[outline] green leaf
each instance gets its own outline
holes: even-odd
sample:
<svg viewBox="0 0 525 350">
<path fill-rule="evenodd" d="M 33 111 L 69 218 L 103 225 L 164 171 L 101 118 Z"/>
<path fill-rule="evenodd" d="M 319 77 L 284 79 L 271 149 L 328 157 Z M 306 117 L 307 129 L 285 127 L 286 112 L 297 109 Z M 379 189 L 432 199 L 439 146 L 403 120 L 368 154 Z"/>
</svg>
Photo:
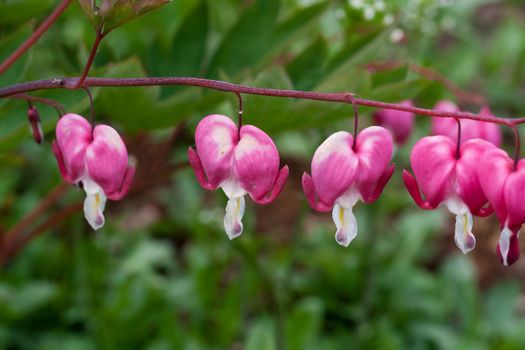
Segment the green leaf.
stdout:
<svg viewBox="0 0 525 350">
<path fill-rule="evenodd" d="M 288 73 L 294 83 L 294 87 L 299 90 L 310 90 L 322 79 L 328 54 L 328 46 L 324 39 L 321 37 L 316 40 L 291 62 L 287 66 Z"/>
<path fill-rule="evenodd" d="M 57 296 L 58 290 L 55 285 L 42 281 L 31 281 L 20 287 L 11 289 L 11 288 L 4 289 L 4 291 L 11 291 L 9 292 L 0 294 L 0 307 L 8 309 L 11 316 L 17 318 L 26 316 L 40 308 L 48 303 Z M 8 298 L 2 298 L 2 294 L 4 297 L 8 296 Z"/>
<path fill-rule="evenodd" d="M 245 348 L 247 350 L 275 350 L 275 334 L 273 324 L 270 320 L 264 319 L 260 319 L 253 324 L 250 328 L 248 332 Z"/>
<path fill-rule="evenodd" d="M 10 25 L 18 25 L 32 19 L 37 16 L 45 18 L 47 12 L 51 11 L 53 6 L 58 2 L 54 0 L 19 0 L 17 1 L 1 1 L 0 4 L 1 9 L 0 14 L 0 28 L 4 29 L 6 27 Z"/>
<path fill-rule="evenodd" d="M 312 349 L 316 349 L 315 341 L 318 337 L 323 316 L 323 305 L 321 300 L 317 298 L 309 298 L 299 302 L 289 317 L 286 325 L 287 349 L 293 350 Z"/>
<path fill-rule="evenodd" d="M 158 40 L 154 43 L 153 48 L 150 52 L 148 61 L 150 69 L 155 76 L 197 76 L 201 75 L 206 51 L 207 39 L 209 27 L 208 24 L 208 6 L 206 1 L 200 0 L 198 3 L 186 17 L 173 39 L 169 48 L 162 48 L 163 44 Z M 176 92 L 180 92 L 183 88 L 173 87 L 163 87 L 162 91 L 164 96 Z"/>
<path fill-rule="evenodd" d="M 217 77 L 220 69 L 230 76 L 234 76 L 239 69 L 248 66 L 253 66 L 266 52 L 269 48 L 271 40 L 271 32 L 270 28 L 274 27 L 279 12 L 280 2 L 276 0 L 256 0 L 253 4 L 246 9 L 239 17 L 237 22 L 225 36 L 220 45 L 209 66 L 209 73 L 211 77 Z"/>
<path fill-rule="evenodd" d="M 133 132 L 143 129 L 155 129 L 173 126 L 195 113 L 199 113 L 199 109 L 216 104 L 225 98 L 225 94 L 211 93 L 203 97 L 203 89 L 187 88 L 168 98 L 160 100 L 160 87 L 141 87 L 119 88 L 103 88 L 96 102 L 98 113 L 108 115 L 111 120 L 118 122 L 127 130 Z M 135 57 L 116 65 L 110 66 L 107 70 L 105 77 L 142 77 L 147 76 L 140 61 Z"/>
<path fill-rule="evenodd" d="M 172 1 L 170 0 L 118 0 L 112 4 L 112 5 L 107 13 L 102 13 L 104 24 L 104 30 L 106 33 L 130 21 L 162 6 Z"/>
<path fill-rule="evenodd" d="M 18 28 L 5 37 L 0 36 L 0 62 L 2 62 L 14 52 L 18 48 L 20 44 L 30 36 L 32 32 L 32 25 L 29 23 Z M 25 75 L 32 56 L 32 50 L 30 50 L 23 55 L 6 71 L 2 74 L 0 74 L 0 86 L 5 86 L 16 83 L 25 78 Z M 0 99 L 0 105 L 6 100 L 4 99 Z"/>
</svg>

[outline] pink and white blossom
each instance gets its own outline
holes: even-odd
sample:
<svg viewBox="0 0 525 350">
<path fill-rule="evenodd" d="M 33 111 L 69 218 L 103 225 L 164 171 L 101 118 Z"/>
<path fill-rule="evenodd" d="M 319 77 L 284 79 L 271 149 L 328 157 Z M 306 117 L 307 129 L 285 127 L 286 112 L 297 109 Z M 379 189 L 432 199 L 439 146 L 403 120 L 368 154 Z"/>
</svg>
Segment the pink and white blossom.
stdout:
<svg viewBox="0 0 525 350">
<path fill-rule="evenodd" d="M 303 189 L 310 205 L 314 209 L 321 212 L 332 211 L 332 216 L 336 226 L 335 240 L 342 246 L 348 246 L 357 234 L 357 222 L 352 210 L 355 204 L 360 200 L 366 203 L 373 203 L 379 196 L 392 175 L 395 168 L 393 164 L 389 166 L 393 150 L 393 142 L 391 134 L 385 128 L 373 126 L 365 129 L 357 135 L 355 142 L 352 134 L 343 131 L 337 132 L 328 137 L 318 148 L 313 157 L 311 167 L 311 176 L 305 172 L 302 178 Z"/>
<path fill-rule="evenodd" d="M 200 184 L 204 189 L 211 190 L 222 188 L 228 199 L 224 221 L 225 231 L 230 239 L 237 237 L 243 232 L 242 218 L 246 207 L 244 197 L 247 193 L 257 204 L 267 204 L 272 202 L 281 192 L 287 179 L 289 171 L 287 165 L 279 170 L 280 160 L 277 149 L 272 139 L 263 131 L 252 125 L 244 125 L 239 129 L 231 119 L 222 115 L 209 115 L 200 121 L 197 127 L 195 136 L 196 150 L 190 147 L 188 153 L 190 163 Z"/>
<path fill-rule="evenodd" d="M 107 125 L 97 125 L 93 130 L 90 123 L 80 115 L 68 113 L 61 117 L 56 127 L 56 138 L 52 146 L 62 176 L 68 183 L 81 185 L 85 191 L 87 196 L 84 203 L 84 214 L 89 224 L 96 230 L 103 226 L 105 221 L 103 213 L 107 198 L 114 200 L 120 200 L 128 193 L 135 174 L 135 168 L 128 165 L 128 154 L 125 144 L 116 130 Z"/>
<path fill-rule="evenodd" d="M 458 152 L 457 145 L 451 138 L 439 135 L 424 137 L 415 144 L 411 153 L 410 160 L 415 177 L 404 169 L 403 176 L 404 183 L 417 205 L 423 209 L 432 210 L 443 204 L 456 216 L 455 235 L 455 242 L 462 252 L 466 254 L 475 247 L 476 240 L 472 232 L 473 220 L 471 215 L 486 216 L 492 212 L 491 208 L 484 208 L 487 201 L 481 187 L 478 175 L 479 162 L 487 151 L 496 148 L 490 143 L 480 139 L 469 140 L 461 144 Z M 426 201 L 421 197 L 420 188 L 426 198 Z"/>
<path fill-rule="evenodd" d="M 525 220 L 525 196 L 523 196 L 523 190 L 525 187 L 525 160 L 521 159 L 515 166 L 514 161 L 508 156 L 506 152 L 500 149 L 494 149 L 484 155 L 480 161 L 479 166 L 480 182 L 483 190 L 489 202 L 494 209 L 500 223 L 501 234 L 497 248 L 497 252 L 501 262 L 505 265 L 510 265 L 517 261 L 520 255 L 518 238 L 520 229 Z"/>
</svg>

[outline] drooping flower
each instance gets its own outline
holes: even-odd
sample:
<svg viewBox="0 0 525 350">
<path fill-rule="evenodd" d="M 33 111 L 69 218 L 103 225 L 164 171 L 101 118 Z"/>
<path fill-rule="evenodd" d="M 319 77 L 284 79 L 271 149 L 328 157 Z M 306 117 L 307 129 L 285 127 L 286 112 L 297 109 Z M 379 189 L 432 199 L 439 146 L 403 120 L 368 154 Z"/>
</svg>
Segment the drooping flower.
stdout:
<svg viewBox="0 0 525 350">
<path fill-rule="evenodd" d="M 461 138 L 462 142 L 476 138 L 483 139 L 493 144 L 498 148 L 501 144 L 501 129 L 497 124 L 469 119 L 461 119 Z M 432 135 L 442 135 L 447 136 L 456 142 L 458 130 L 457 121 L 452 118 L 448 118 L 432 117 Z M 459 110 L 458 106 L 452 102 L 448 101 L 439 101 L 434 108 L 435 109 L 440 111 L 453 112 L 458 112 Z M 483 106 L 478 114 L 485 116 L 493 116 L 488 106 Z"/>
<path fill-rule="evenodd" d="M 506 152 L 500 149 L 494 149 L 489 152 L 487 152 L 479 164 L 479 175 L 482 188 L 489 202 L 494 209 L 500 223 L 501 234 L 497 248 L 497 252 L 501 262 L 505 265 L 510 265 L 517 261 L 520 255 L 518 238 L 520 229 L 525 220 L 525 197 L 522 192 L 525 187 L 525 160 L 521 159 L 515 166 L 513 160 L 508 156 Z"/>
<path fill-rule="evenodd" d="M 425 137 L 418 141 L 413 148 L 410 159 L 415 178 L 407 171 L 403 170 L 403 179 L 409 193 L 420 208 L 427 210 L 434 210 L 443 203 L 451 213 L 456 214 L 455 237 L 455 242 L 462 252 L 466 254 L 475 247 L 476 240 L 472 232 L 473 220 L 471 215 L 486 216 L 492 212 L 492 207 L 484 208 L 487 200 L 482 190 L 478 176 L 479 161 L 487 151 L 496 148 L 490 143 L 480 139 L 469 140 L 461 144 L 458 152 L 456 143 L 450 138 L 440 135 Z M 421 199 L 420 188 L 425 196 L 426 200 Z"/>
<path fill-rule="evenodd" d="M 228 199 L 224 221 L 225 231 L 230 239 L 236 238 L 242 233 L 243 227 L 241 220 L 245 209 L 245 202 L 244 197 L 247 193 L 257 204 L 267 204 L 272 202 L 281 192 L 287 179 L 289 171 L 287 165 L 279 170 L 280 160 L 277 149 L 272 139 L 263 131 L 252 125 L 243 125 L 239 130 L 231 119 L 222 115 L 209 115 L 200 121 L 197 127 L 195 136 L 196 150 L 190 147 L 188 153 L 190 163 L 200 184 L 204 189 L 211 190 L 222 188 Z"/>
<path fill-rule="evenodd" d="M 79 115 L 69 113 L 61 117 L 56 127 L 56 138 L 52 146 L 62 176 L 68 183 L 81 185 L 85 191 L 87 196 L 84 202 L 84 214 L 91 227 L 96 230 L 103 226 L 105 221 L 103 213 L 107 198 L 114 200 L 120 200 L 128 193 L 135 174 L 135 168 L 128 165 L 128 155 L 125 144 L 116 130 L 107 125 L 98 125 L 93 129 L 88 121 Z"/>
<path fill-rule="evenodd" d="M 360 200 L 366 203 L 372 203 L 378 198 L 394 171 L 395 165 L 389 166 L 393 149 L 393 142 L 391 134 L 385 128 L 373 126 L 363 130 L 358 134 L 354 145 L 354 138 L 350 133 L 342 131 L 332 134 L 319 146 L 313 157 L 311 167 L 311 176 L 304 172 L 302 179 L 303 189 L 310 205 L 314 209 L 323 213 L 332 210 L 332 216 L 336 226 L 335 240 L 341 245 L 347 247 L 357 234 L 357 224 L 356 219 L 352 211 L 355 204 Z"/>
<path fill-rule="evenodd" d="M 386 109 L 382 109 L 374 112 L 374 117 L 376 124 L 383 126 L 393 134 L 394 140 L 396 143 L 401 145 L 405 143 L 412 131 L 415 116 L 414 113 Z M 399 103 L 401 105 L 409 107 L 413 106 L 412 100 L 406 100 Z"/>
</svg>

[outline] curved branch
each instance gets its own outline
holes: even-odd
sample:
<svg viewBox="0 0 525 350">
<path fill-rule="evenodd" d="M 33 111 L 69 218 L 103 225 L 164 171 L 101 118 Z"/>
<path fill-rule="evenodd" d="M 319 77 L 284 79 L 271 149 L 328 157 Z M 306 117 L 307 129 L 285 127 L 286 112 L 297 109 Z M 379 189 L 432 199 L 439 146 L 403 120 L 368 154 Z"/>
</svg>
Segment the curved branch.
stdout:
<svg viewBox="0 0 525 350">
<path fill-rule="evenodd" d="M 94 77 L 85 79 L 82 85 L 86 87 L 116 87 L 161 86 L 190 86 L 199 87 L 228 92 L 267 96 L 293 98 L 332 102 L 349 103 L 348 92 L 342 92 L 330 93 L 255 87 L 230 83 L 222 81 L 190 77 L 155 77 L 133 78 L 100 78 Z M 516 119 L 487 116 L 466 112 L 456 112 L 444 111 L 422 108 L 394 103 L 390 103 L 354 97 L 353 101 L 357 105 L 383 109 L 395 110 L 436 117 L 468 119 L 493 123 L 511 127 L 525 122 L 525 118 Z M 0 89 L 0 98 L 31 91 L 61 88 L 76 89 L 80 78 L 76 77 L 69 78 L 58 78 L 34 81 L 12 85 Z"/>
</svg>

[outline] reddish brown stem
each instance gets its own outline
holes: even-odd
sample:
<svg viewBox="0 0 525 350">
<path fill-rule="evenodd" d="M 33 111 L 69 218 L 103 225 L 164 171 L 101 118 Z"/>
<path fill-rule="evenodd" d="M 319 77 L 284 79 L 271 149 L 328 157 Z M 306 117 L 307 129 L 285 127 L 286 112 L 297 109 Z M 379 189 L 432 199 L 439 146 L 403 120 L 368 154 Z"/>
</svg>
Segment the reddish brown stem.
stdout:
<svg viewBox="0 0 525 350">
<path fill-rule="evenodd" d="M 456 118 L 457 125 L 458 129 L 457 133 L 456 150 L 456 159 L 459 159 L 460 157 L 461 136 L 461 122 L 459 118 Z"/>
<path fill-rule="evenodd" d="M 85 65 L 81 75 L 73 89 L 77 89 L 81 87 L 88 87 L 83 85 L 85 80 L 88 75 L 93 62 L 100 44 L 105 35 L 102 31 L 102 25 L 100 25 L 96 32 L 96 37 Z"/>
<path fill-rule="evenodd" d="M 189 77 L 145 77 L 143 78 L 86 78 L 82 85 L 88 87 L 123 87 L 146 86 L 192 86 L 237 93 L 268 96 L 293 98 L 333 102 L 349 103 L 347 92 L 328 93 L 279 89 L 263 88 L 234 84 L 223 81 Z M 453 112 L 428 109 L 394 103 L 390 103 L 360 98 L 354 98 L 354 103 L 358 105 L 382 109 L 396 110 L 435 117 L 469 119 L 509 126 L 525 123 L 525 118 L 514 119 L 491 116 L 487 116 L 466 112 Z M 75 89 L 80 78 L 56 78 L 22 83 L 0 88 L 0 98 L 20 93 L 39 90 L 62 88 Z"/>
<path fill-rule="evenodd" d="M 53 24 L 69 5 L 71 2 L 71 0 L 63 0 L 53 12 L 46 19 L 33 33 L 29 38 L 25 41 L 8 57 L 0 64 L 0 74 L 2 74 L 11 66 L 30 48 L 36 43 L 39 39 Z"/>
<path fill-rule="evenodd" d="M 57 111 L 60 116 L 64 114 L 65 114 L 65 112 L 64 108 L 61 104 L 54 100 L 39 97 L 33 96 L 26 94 L 16 94 L 9 97 L 15 99 L 20 99 L 25 100 L 31 102 L 38 102 L 49 106 L 53 108 Z"/>
<path fill-rule="evenodd" d="M 515 146 L 514 163 L 514 167 L 516 168 L 520 159 L 521 147 L 520 133 L 519 132 L 518 127 L 517 125 L 513 125 L 512 127 L 515 140 Z"/>
<path fill-rule="evenodd" d="M 352 94 L 348 94 L 349 99 L 352 104 L 354 112 L 354 126 L 353 141 L 352 148 L 355 152 L 356 148 L 356 141 L 358 133 L 359 123 L 359 118 L 358 107 Z"/>
<path fill-rule="evenodd" d="M 240 136 L 241 128 L 243 124 L 243 100 L 242 96 L 239 92 L 235 92 L 236 95 L 238 99 L 238 140 L 240 140 Z"/>
</svg>

